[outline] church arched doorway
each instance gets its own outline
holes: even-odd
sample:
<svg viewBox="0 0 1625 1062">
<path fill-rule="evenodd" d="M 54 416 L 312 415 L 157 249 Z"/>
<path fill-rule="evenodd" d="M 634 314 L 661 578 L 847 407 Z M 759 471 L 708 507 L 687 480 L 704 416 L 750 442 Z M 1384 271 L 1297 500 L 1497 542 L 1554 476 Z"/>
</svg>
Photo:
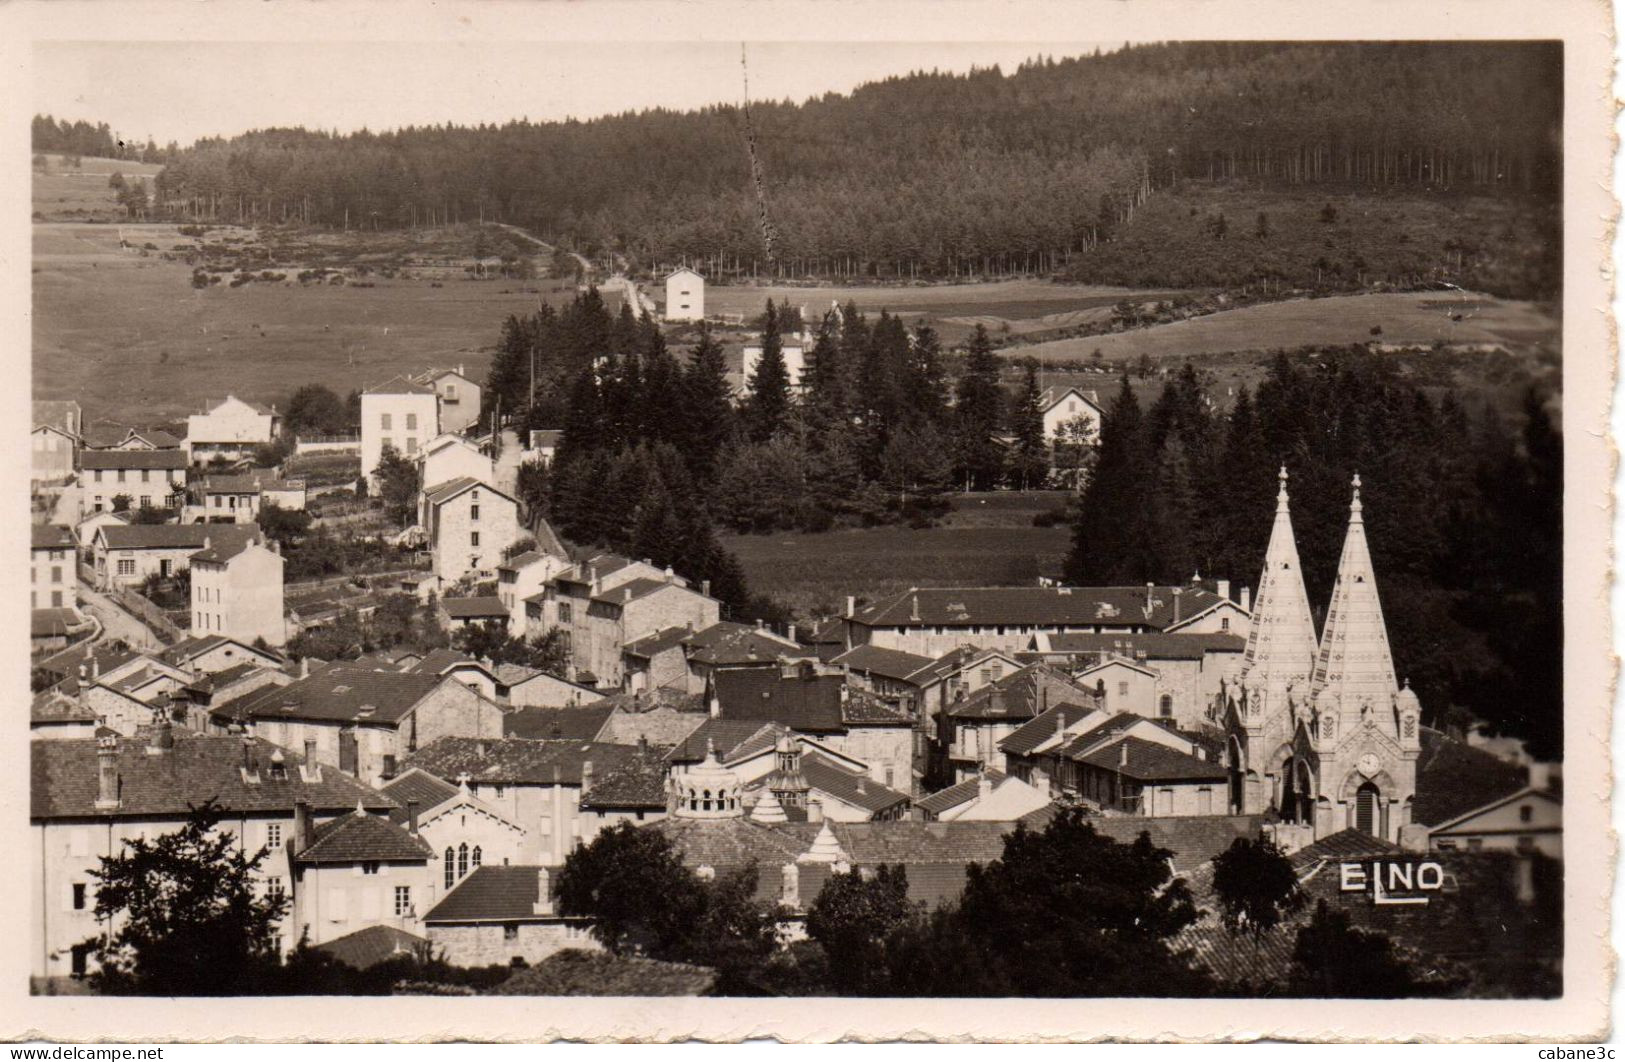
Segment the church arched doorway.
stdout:
<svg viewBox="0 0 1625 1062">
<path fill-rule="evenodd" d="M 1308 763 L 1295 755 L 1284 762 L 1281 773 L 1282 786 L 1279 810 L 1284 822 L 1296 824 L 1313 824 L 1314 787 Z"/>
<path fill-rule="evenodd" d="M 1241 814 L 1247 811 L 1245 804 L 1245 759 L 1240 743 L 1235 737 L 1231 735 L 1228 745 L 1229 773 L 1229 800 L 1232 813 Z"/>
</svg>

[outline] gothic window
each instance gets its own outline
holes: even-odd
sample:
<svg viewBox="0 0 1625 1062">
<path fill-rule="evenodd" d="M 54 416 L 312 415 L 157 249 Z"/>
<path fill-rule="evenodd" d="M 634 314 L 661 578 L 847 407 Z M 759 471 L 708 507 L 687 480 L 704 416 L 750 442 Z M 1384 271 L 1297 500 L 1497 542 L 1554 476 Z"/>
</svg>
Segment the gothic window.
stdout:
<svg viewBox="0 0 1625 1062">
<path fill-rule="evenodd" d="M 465 876 L 468 872 L 469 849 L 467 844 L 464 843 L 459 846 L 457 856 L 457 874 L 458 878 Z"/>
<path fill-rule="evenodd" d="M 1164 717 L 1171 717 L 1173 714 L 1173 699 L 1170 694 L 1163 694 L 1160 699 L 1160 714 Z"/>
<path fill-rule="evenodd" d="M 482 850 L 480 846 L 476 846 L 472 849 L 471 856 L 471 866 L 477 868 L 481 865 L 482 859 Z"/>
<path fill-rule="evenodd" d="M 456 882 L 455 861 L 454 850 L 448 846 L 444 853 L 444 887 L 448 890 L 452 888 Z"/>
</svg>

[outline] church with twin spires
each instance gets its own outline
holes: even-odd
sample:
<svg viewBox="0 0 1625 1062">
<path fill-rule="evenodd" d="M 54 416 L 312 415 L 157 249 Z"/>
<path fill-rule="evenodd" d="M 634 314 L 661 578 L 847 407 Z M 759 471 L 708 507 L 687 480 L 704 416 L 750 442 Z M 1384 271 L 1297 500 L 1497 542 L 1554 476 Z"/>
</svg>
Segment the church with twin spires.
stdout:
<svg viewBox="0 0 1625 1062">
<path fill-rule="evenodd" d="M 1420 704 L 1408 684 L 1400 689 L 1396 677 L 1363 523 L 1359 476 L 1354 476 L 1348 528 L 1323 631 L 1317 639 L 1292 528 L 1286 470 L 1282 468 L 1275 515 L 1245 651 L 1223 678 L 1213 717 L 1225 732 L 1230 806 L 1235 813 L 1259 814 L 1273 808 L 1304 840 L 1317 839 L 1351 827 L 1396 843 L 1411 817 L 1420 744 Z"/>
</svg>

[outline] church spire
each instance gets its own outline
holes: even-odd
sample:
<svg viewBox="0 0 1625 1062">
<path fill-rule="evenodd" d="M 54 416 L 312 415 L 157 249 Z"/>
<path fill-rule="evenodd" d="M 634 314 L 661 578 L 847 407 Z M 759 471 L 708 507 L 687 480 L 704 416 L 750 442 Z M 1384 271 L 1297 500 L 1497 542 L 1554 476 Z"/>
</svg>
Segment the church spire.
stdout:
<svg viewBox="0 0 1625 1062">
<path fill-rule="evenodd" d="M 1308 680 L 1318 647 L 1291 521 L 1287 487 L 1288 473 L 1284 466 L 1280 469 L 1276 512 L 1253 610 L 1246 650 L 1243 659 L 1243 682 L 1249 687 L 1303 685 Z"/>
<path fill-rule="evenodd" d="M 1343 714 L 1368 707 L 1388 719 L 1398 687 L 1364 526 L 1358 474 L 1353 477 L 1353 491 L 1348 528 L 1312 681 L 1317 703 L 1323 704 L 1331 697 Z"/>
</svg>

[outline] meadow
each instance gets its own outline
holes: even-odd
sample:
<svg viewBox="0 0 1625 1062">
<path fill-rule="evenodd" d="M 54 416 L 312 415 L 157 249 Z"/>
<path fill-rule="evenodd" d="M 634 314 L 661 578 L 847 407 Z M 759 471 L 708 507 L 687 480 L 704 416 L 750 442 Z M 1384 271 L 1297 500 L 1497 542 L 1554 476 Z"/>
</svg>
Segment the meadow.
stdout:
<svg viewBox="0 0 1625 1062">
<path fill-rule="evenodd" d="M 153 179 L 163 167 L 153 164 L 89 157 L 81 159 L 78 168 L 67 165 L 61 155 L 47 155 L 47 169 L 32 173 L 32 210 L 38 219 L 46 220 L 67 218 L 116 220 L 124 213 L 107 181 L 114 172 L 121 173 L 128 179 L 143 178 L 151 189 Z"/>
<path fill-rule="evenodd" d="M 33 308 L 33 397 L 79 399 L 87 415 L 156 422 L 185 415 L 228 392 L 254 401 L 277 402 L 303 383 L 319 382 L 342 394 L 432 365 L 461 364 L 477 379 L 482 378 L 505 316 L 534 311 L 543 299 L 562 304 L 574 292 L 538 282 L 505 280 L 368 279 L 369 286 L 256 282 L 234 289 L 223 283 L 201 291 L 191 287 L 191 266 L 119 246 L 120 234 L 137 249 L 148 241 L 163 251 L 186 241 L 173 226 L 34 223 Z"/>
<path fill-rule="evenodd" d="M 1070 545 L 1071 530 L 1065 523 L 1049 528 L 1032 527 L 1032 516 L 1058 507 L 1066 496 L 1048 492 L 954 495 L 954 510 L 940 526 L 922 529 L 896 527 L 844 530 L 813 534 L 790 533 L 756 536 L 723 536 L 721 540 L 740 560 L 752 592 L 770 596 L 805 619 L 833 614 L 843 606 L 845 594 L 870 602 L 915 586 L 1031 585 L 1042 574 L 1057 574 Z"/>
</svg>

